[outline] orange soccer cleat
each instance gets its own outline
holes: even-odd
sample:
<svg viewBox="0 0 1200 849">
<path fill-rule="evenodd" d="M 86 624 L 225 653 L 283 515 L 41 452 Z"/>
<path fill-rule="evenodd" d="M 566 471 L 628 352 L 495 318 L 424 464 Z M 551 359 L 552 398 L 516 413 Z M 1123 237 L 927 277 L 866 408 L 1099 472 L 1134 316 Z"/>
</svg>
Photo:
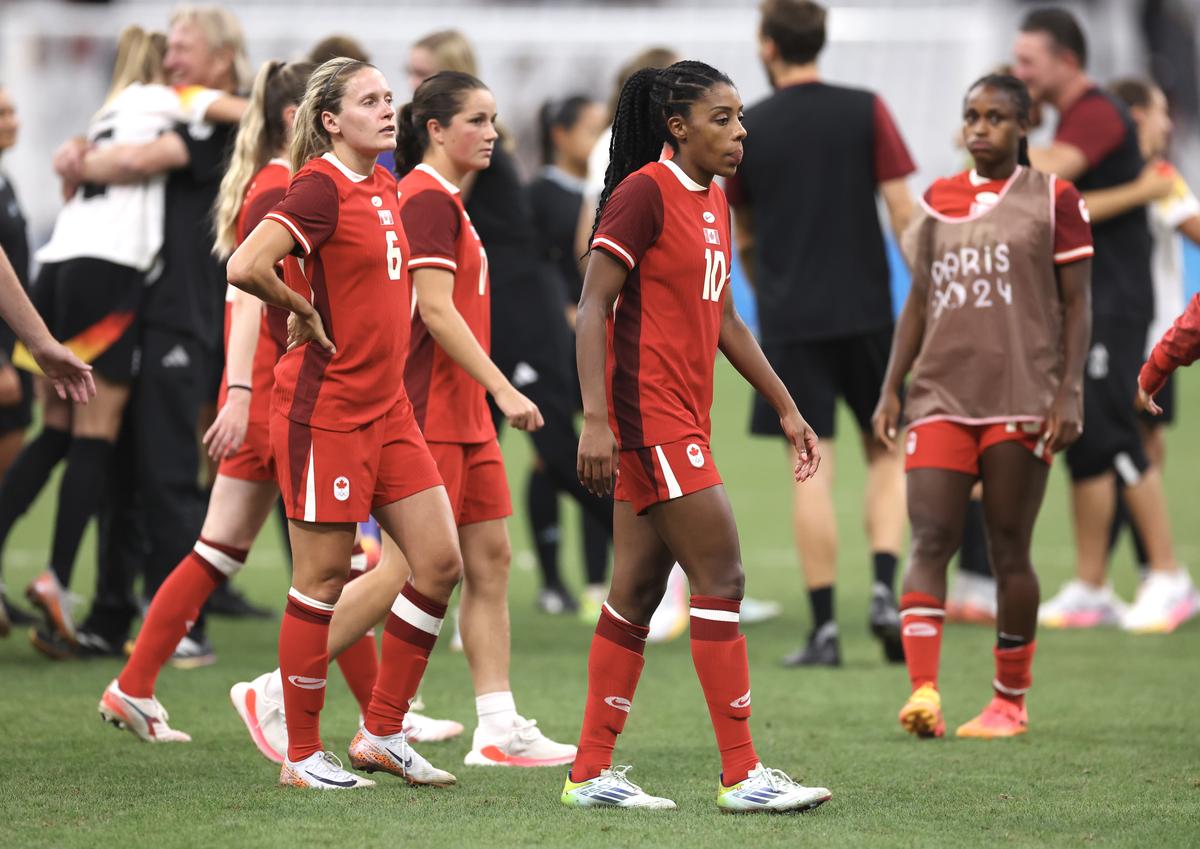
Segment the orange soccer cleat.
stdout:
<svg viewBox="0 0 1200 849">
<path fill-rule="evenodd" d="M 1028 722 L 1028 716 L 1026 708 L 1015 703 L 997 696 L 989 704 L 980 715 L 959 727 L 956 732 L 956 736 L 964 738 L 990 739 L 1011 737 L 1026 733 Z"/>
<path fill-rule="evenodd" d="M 940 694 L 932 684 L 924 684 L 913 692 L 899 714 L 899 722 L 905 730 L 921 738 L 939 738 L 944 736 L 945 724 L 941 708 Z"/>
</svg>

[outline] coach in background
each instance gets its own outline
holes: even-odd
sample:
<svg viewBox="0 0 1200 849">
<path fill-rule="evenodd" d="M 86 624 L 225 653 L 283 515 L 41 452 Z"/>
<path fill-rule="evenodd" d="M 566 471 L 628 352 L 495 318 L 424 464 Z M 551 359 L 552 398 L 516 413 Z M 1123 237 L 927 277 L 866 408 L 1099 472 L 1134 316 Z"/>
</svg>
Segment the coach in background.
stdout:
<svg viewBox="0 0 1200 849">
<path fill-rule="evenodd" d="M 873 440 L 870 421 L 886 368 L 894 324 L 888 263 L 876 205 L 877 193 L 883 197 L 894 233 L 901 233 L 915 209 L 905 178 L 916 169 L 887 107 L 876 93 L 822 82 L 816 60 L 826 41 L 826 10 L 808 0 L 765 0 L 759 36 L 760 56 L 776 92 L 746 112 L 745 158 L 727 190 L 735 212 L 736 234 L 743 265 L 755 286 L 763 350 L 822 441 L 822 453 L 831 472 L 837 398 L 842 397 L 855 416 L 869 466 L 866 491 L 866 522 L 874 573 L 869 622 L 891 662 L 903 661 L 893 585 L 906 515 L 901 456 Z M 832 487 L 832 473 L 794 488 L 794 527 L 813 614 L 813 627 L 806 646 L 783 661 L 789 666 L 840 665 L 838 633 L 833 611 L 837 558 L 837 532 Z M 756 397 L 751 428 L 754 434 L 780 435 L 778 419 L 762 399 Z"/>
<path fill-rule="evenodd" d="M 100 517 L 100 548 L 97 598 L 77 637 L 84 651 L 99 654 L 119 652 L 137 611 L 130 589 L 137 574 L 144 575 L 144 595 L 149 598 L 197 538 L 206 511 L 206 498 L 198 484 L 200 464 L 197 430 L 202 408 L 215 402 L 222 365 L 224 271 L 212 254 L 213 230 L 210 216 L 237 124 L 195 123 L 177 126 L 151 143 L 109 146 L 102 157 L 89 153 L 79 139 L 69 143 L 56 154 L 56 166 L 65 178 L 97 184 L 141 181 L 158 174 L 166 174 L 162 273 L 147 292 L 142 308 L 141 367 L 135 381 L 118 450 L 117 473 Z M 190 85 L 236 93 L 248 86 L 250 75 L 241 26 L 232 12 L 220 6 L 179 6 L 172 15 L 164 65 L 169 81 L 188 98 Z M 185 639 L 176 659 L 196 666 L 212 658 L 205 641 Z"/>
<path fill-rule="evenodd" d="M 1095 249 L 1092 290 L 1092 339 L 1085 373 L 1083 435 L 1065 454 L 1072 481 L 1072 503 L 1075 526 L 1077 576 L 1040 607 L 1039 620 L 1048 627 L 1087 627 L 1117 623 L 1134 632 L 1173 630 L 1173 610 L 1195 603 L 1196 590 L 1187 572 L 1176 563 L 1160 470 L 1152 467 L 1145 453 L 1133 404 L 1149 326 L 1155 312 L 1151 269 L 1151 238 L 1145 207 L 1137 207 L 1093 225 Z M 1014 46 L 1014 73 L 1026 83 L 1034 100 L 1054 106 L 1060 118 L 1051 146 L 1029 151 L 1033 167 L 1071 181 L 1084 194 L 1138 179 L 1144 166 L 1135 125 L 1121 102 L 1093 82 L 1086 72 L 1087 44 L 1079 22 L 1065 9 L 1043 7 L 1026 14 Z M 1106 582 L 1110 530 L 1118 496 L 1117 477 L 1123 485 L 1125 504 L 1146 548 L 1149 570 L 1134 605 L 1128 610 Z"/>
</svg>

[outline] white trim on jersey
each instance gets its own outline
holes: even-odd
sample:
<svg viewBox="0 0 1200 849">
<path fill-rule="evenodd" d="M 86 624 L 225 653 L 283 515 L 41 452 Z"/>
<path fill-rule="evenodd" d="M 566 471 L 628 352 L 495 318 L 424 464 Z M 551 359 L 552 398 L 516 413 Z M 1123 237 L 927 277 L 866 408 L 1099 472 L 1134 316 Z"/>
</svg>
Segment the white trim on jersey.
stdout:
<svg viewBox="0 0 1200 849">
<path fill-rule="evenodd" d="M 282 213 L 273 210 L 265 215 L 263 219 L 272 219 L 285 226 L 295 240 L 300 246 L 306 255 L 311 254 L 312 251 L 311 244 L 297 224 L 293 222 Z"/>
<path fill-rule="evenodd" d="M 1094 249 L 1092 245 L 1085 245 L 1078 248 L 1054 254 L 1053 258 L 1056 263 L 1062 263 L 1091 256 L 1094 255 Z"/>
<path fill-rule="evenodd" d="M 606 236 L 598 235 L 592 240 L 592 248 L 603 247 L 616 253 L 628 266 L 631 271 L 636 264 L 632 254 L 619 244 Z"/>
<path fill-rule="evenodd" d="M 457 272 L 457 265 L 456 261 L 448 258 L 435 256 L 414 256 L 410 258 L 408 265 L 409 269 L 413 269 L 427 267 L 436 267 L 448 269 L 453 272 Z"/>
<path fill-rule="evenodd" d="M 319 601 L 308 596 L 302 593 L 293 587 L 290 587 L 288 593 L 289 597 L 307 606 L 313 607 L 315 609 L 332 613 L 336 605 Z"/>
<path fill-rule="evenodd" d="M 402 593 L 396 597 L 390 611 L 399 618 L 416 628 L 437 637 L 445 620 L 434 617 L 419 608 Z"/>
<path fill-rule="evenodd" d="M 711 621 L 738 623 L 740 618 L 738 612 L 703 608 L 690 607 L 690 616 Z"/>
<path fill-rule="evenodd" d="M 435 179 L 446 191 L 452 195 L 456 195 L 460 193 L 460 189 L 455 185 L 444 177 L 433 167 L 425 163 L 419 163 L 414 169 L 427 174 Z"/>
<path fill-rule="evenodd" d="M 667 488 L 668 492 L 668 497 L 672 499 L 683 496 L 682 490 L 668 461 L 663 451 L 661 446 L 655 446 L 655 449 Z"/>
<path fill-rule="evenodd" d="M 316 522 L 316 503 L 315 472 L 315 446 L 310 440 L 310 448 L 308 456 L 307 478 L 305 492 L 304 521 Z"/>
<path fill-rule="evenodd" d="M 194 552 L 227 577 L 232 577 L 240 571 L 244 564 L 227 554 L 201 540 L 197 540 L 194 545 Z"/>
<path fill-rule="evenodd" d="M 331 150 L 322 155 L 322 158 L 334 165 L 345 177 L 355 183 L 362 182 L 369 179 L 370 175 L 359 174 L 346 166 Z"/>
<path fill-rule="evenodd" d="M 682 185 L 691 192 L 705 192 L 708 188 L 696 182 L 685 173 L 675 162 L 670 159 L 660 159 L 659 162 L 668 168 Z"/>
</svg>

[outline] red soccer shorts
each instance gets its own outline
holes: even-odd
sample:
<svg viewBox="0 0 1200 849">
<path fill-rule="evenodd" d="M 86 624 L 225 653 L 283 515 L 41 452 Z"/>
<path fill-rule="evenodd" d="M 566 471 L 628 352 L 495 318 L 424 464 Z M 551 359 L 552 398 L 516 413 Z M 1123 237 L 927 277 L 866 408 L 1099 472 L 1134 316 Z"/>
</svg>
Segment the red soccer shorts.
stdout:
<svg viewBox="0 0 1200 849">
<path fill-rule="evenodd" d="M 404 397 L 383 417 L 353 430 L 344 432 L 318 429 L 291 420 L 273 408 L 270 425 L 271 448 L 287 515 L 290 519 L 327 523 L 366 521 L 373 508 L 395 502 L 429 488 L 442 485 L 442 479 L 416 422 L 410 401 Z"/>
<path fill-rule="evenodd" d="M 475 523 L 508 517 L 513 513 L 502 454 L 497 439 L 486 442 L 471 444 L 430 442 L 429 449 L 443 478 L 455 518 L 456 525 L 460 527 Z"/>
<path fill-rule="evenodd" d="M 676 442 L 620 452 L 619 469 L 614 496 L 616 500 L 631 502 L 636 514 L 643 514 L 652 505 L 684 496 L 722 483 L 707 441 L 686 439 Z"/>
<path fill-rule="evenodd" d="M 245 481 L 274 481 L 276 477 L 271 453 L 269 421 L 257 421 L 251 416 L 243 442 L 237 450 L 220 461 L 217 474 Z"/>
<path fill-rule="evenodd" d="M 951 470 L 974 476 L 979 476 L 979 458 L 988 447 L 1005 442 L 1017 442 L 1048 464 L 1052 463 L 1052 455 L 1046 448 L 1040 437 L 1045 425 L 1039 422 L 1013 422 L 979 425 L 972 425 L 946 420 L 936 420 L 919 424 L 908 429 L 905 447 L 905 471 L 928 468 Z"/>
</svg>

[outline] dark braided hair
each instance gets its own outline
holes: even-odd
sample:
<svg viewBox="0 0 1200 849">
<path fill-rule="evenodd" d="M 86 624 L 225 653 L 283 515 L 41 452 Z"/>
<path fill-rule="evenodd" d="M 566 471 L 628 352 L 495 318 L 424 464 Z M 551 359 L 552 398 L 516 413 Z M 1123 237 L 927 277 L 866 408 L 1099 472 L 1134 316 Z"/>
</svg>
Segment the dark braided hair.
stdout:
<svg viewBox="0 0 1200 849">
<path fill-rule="evenodd" d="M 981 87 L 997 89 L 1009 95 L 1015 106 L 1018 121 L 1027 127 L 1031 121 L 1032 99 L 1027 87 L 1021 80 L 1010 74 L 994 73 L 981 77 L 969 86 L 967 93 Z M 1019 165 L 1030 166 L 1027 137 L 1022 136 L 1019 143 L 1017 161 Z"/>
<path fill-rule="evenodd" d="M 721 84 L 733 85 L 732 80 L 724 73 L 702 62 L 687 60 L 678 62 L 663 69 L 643 68 L 632 75 L 621 90 L 614 115 L 608 165 L 592 231 L 594 237 L 601 213 L 613 190 L 628 176 L 650 162 L 659 160 L 664 142 L 678 152 L 678 144 L 667 130 L 667 120 L 674 115 L 687 116 L 691 106 L 715 86 Z"/>
</svg>

